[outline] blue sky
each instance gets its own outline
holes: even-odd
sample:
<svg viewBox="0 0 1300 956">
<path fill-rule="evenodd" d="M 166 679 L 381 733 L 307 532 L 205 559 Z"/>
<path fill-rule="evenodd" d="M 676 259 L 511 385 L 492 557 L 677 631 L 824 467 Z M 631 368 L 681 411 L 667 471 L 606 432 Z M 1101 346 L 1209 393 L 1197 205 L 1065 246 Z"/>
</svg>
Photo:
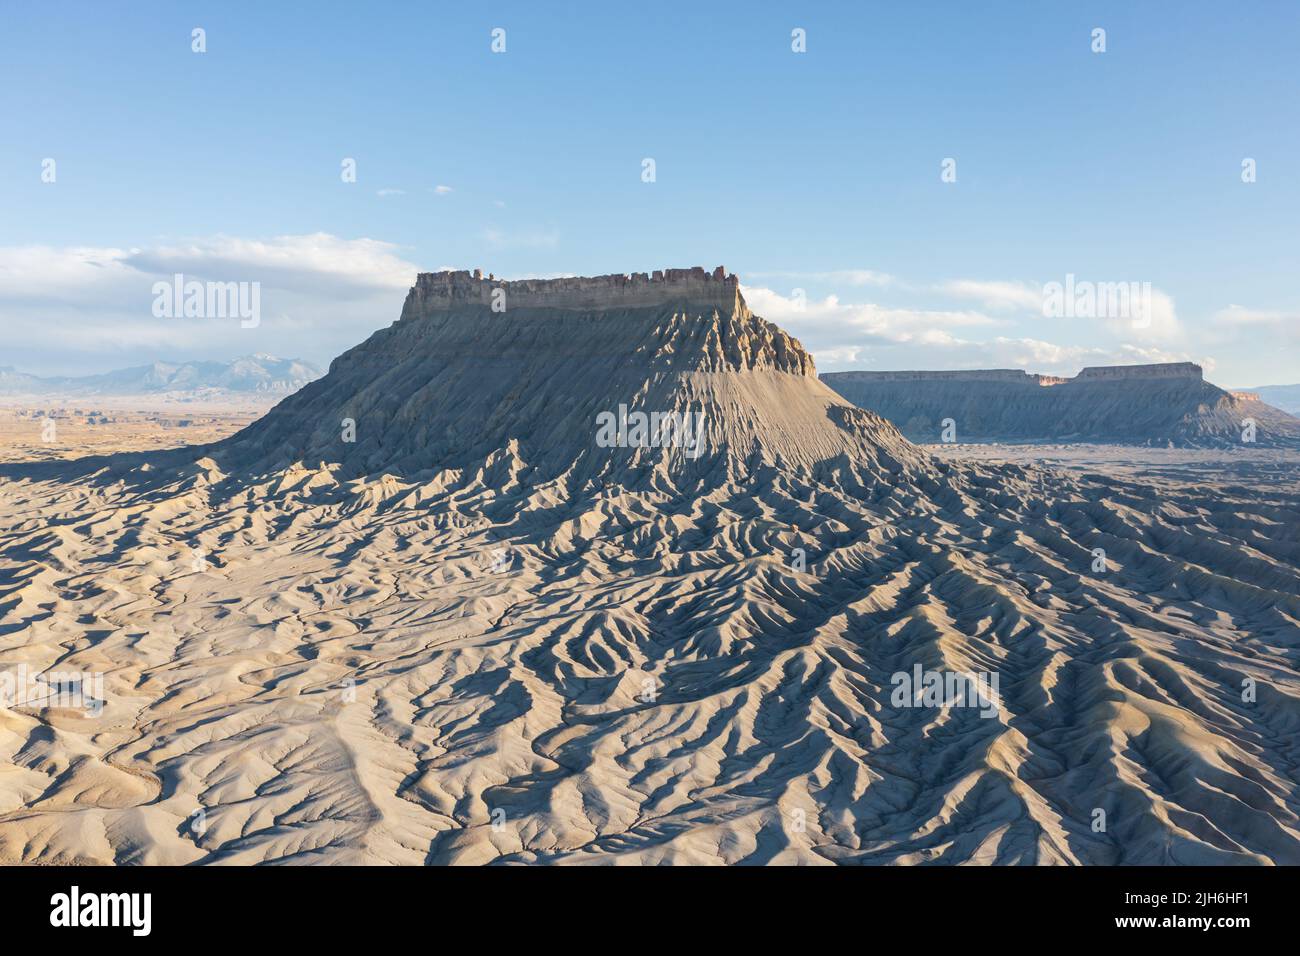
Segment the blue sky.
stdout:
<svg viewBox="0 0 1300 956">
<path fill-rule="evenodd" d="M 788 327 L 815 351 L 820 369 L 1013 366 L 1068 374 L 1089 363 L 1194 359 L 1221 385 L 1297 382 L 1300 174 L 1300 7 L 1293 3 L 950 3 L 361 4 L 7 4 L 0 39 L 0 321 L 7 347 L 0 363 L 39 373 L 92 371 L 159 358 L 226 358 L 261 350 L 323 362 L 394 318 L 415 270 L 480 267 L 505 276 L 600 273 L 722 263 L 740 274 L 756 310 Z M 262 282 L 264 321 L 250 330 L 219 320 L 156 319 L 150 312 L 152 281 L 182 267 L 189 276 Z M 1154 323 L 1045 317 L 1034 299 L 1068 274 L 1093 282 L 1150 282 L 1157 314 Z M 192 28 L 206 30 L 207 53 L 191 52 Z M 357 160 L 357 183 L 340 180 L 343 158 Z M 807 53 L 791 52 L 793 28 L 806 29 Z M 1242 159 L 1256 160 L 1257 182 L 1242 183 Z M 505 29 L 506 53 L 492 53 L 490 32 Z M 956 182 L 941 182 L 941 162 L 956 159 Z M 1095 27 L 1106 29 L 1106 52 L 1091 51 Z M 56 182 L 41 182 L 44 159 L 56 160 Z M 645 157 L 656 161 L 655 182 L 641 181 Z"/>
</svg>

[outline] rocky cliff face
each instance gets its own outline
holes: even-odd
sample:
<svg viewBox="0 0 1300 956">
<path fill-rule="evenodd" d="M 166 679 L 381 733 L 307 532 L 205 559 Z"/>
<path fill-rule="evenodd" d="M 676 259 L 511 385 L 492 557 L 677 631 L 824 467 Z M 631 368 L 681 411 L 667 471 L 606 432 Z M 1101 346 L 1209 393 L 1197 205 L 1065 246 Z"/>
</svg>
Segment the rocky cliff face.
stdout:
<svg viewBox="0 0 1300 956">
<path fill-rule="evenodd" d="M 420 341 L 436 340 L 440 356 L 534 356 L 540 359 L 598 351 L 607 355 L 629 352 L 634 363 L 653 367 L 712 371 L 768 369 L 815 377 L 814 361 L 798 341 L 776 326 L 752 314 L 739 291 L 738 278 L 720 266 L 710 274 L 700 267 L 591 277 L 505 281 L 463 271 L 421 274 L 408 294 L 399 323 L 336 360 L 331 371 L 355 354 Z"/>
<path fill-rule="evenodd" d="M 1203 381 L 1203 372 L 1201 367 L 1193 363 L 1185 362 L 1119 366 L 1085 367 L 1074 380 L 1079 381 L 1105 381 L 1161 379 L 1178 379 L 1198 382 Z"/>
<path fill-rule="evenodd" d="M 828 373 L 821 378 L 847 399 L 894 422 L 912 440 L 939 442 L 945 419 L 954 421 L 958 441 L 1102 441 L 1146 445 L 1241 446 L 1248 421 L 1254 422 L 1253 442 L 1263 446 L 1300 446 L 1300 421 L 1246 394 L 1230 393 L 1204 381 L 1201 367 L 1190 362 L 1166 364 L 1085 368 L 1072 379 L 1035 375 L 1019 370 L 868 372 Z"/>
<path fill-rule="evenodd" d="M 539 308 L 606 311 L 633 308 L 687 306 L 728 313 L 744 307 L 737 278 L 720 265 L 710 274 L 701 267 L 659 270 L 652 273 L 613 274 L 593 277 L 568 277 L 553 279 L 498 280 L 491 276 L 484 278 L 480 270 L 420 273 L 403 306 L 402 319 L 473 306 L 493 307 L 494 299 L 506 309 Z"/>
<path fill-rule="evenodd" d="M 711 274 L 697 268 L 643 274 L 506 282 L 461 271 L 421 275 L 407 297 L 400 320 L 334 360 L 328 373 L 219 448 L 219 455 L 233 467 L 272 470 L 294 461 L 336 463 L 357 474 L 386 470 L 409 473 L 481 468 L 508 460 L 503 469 L 634 484 L 650 474 L 701 474 L 714 468 L 733 473 L 773 461 L 808 467 L 846 455 L 888 469 L 918 460 L 912 447 L 881 419 L 853 407 L 817 379 L 812 359 L 795 338 L 748 310 L 734 277 L 720 267 Z M 646 445 L 636 433 L 612 447 L 602 447 L 597 425 L 603 415 L 691 415 L 704 445 L 699 454 L 685 455 L 681 447 Z"/>
</svg>

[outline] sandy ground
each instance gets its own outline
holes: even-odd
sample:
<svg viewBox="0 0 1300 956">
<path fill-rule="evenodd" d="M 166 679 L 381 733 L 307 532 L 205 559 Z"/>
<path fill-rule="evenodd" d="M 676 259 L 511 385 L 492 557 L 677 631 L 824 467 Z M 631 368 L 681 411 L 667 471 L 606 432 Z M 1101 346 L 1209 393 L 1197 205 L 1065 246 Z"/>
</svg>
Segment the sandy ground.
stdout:
<svg viewBox="0 0 1300 956">
<path fill-rule="evenodd" d="M 239 430 L 267 411 L 271 404 L 243 402 L 184 404 L 143 399 L 82 399 L 72 402 L 34 398 L 0 400 L 0 461 L 32 461 L 76 458 L 91 455 L 166 449 L 217 441 Z"/>
<path fill-rule="evenodd" d="M 480 862 L 1300 862 L 1296 764 L 1300 709 L 1295 617 L 1278 602 L 1295 581 L 1295 499 L 1238 487 L 1242 472 L 1209 486 L 1198 452 L 1196 485 L 1169 482 L 1158 498 L 1112 474 L 1104 498 L 1082 478 L 1031 472 L 989 473 L 1006 495 L 993 510 L 973 496 L 942 507 L 902 491 L 868 506 L 830 489 L 720 485 L 685 514 L 639 494 L 561 506 L 552 492 L 506 518 L 500 492 L 468 482 L 440 489 L 388 479 L 338 487 L 327 472 L 301 471 L 228 497 L 211 494 L 217 473 L 152 485 L 139 472 L 111 481 L 74 469 L 54 479 L 10 469 L 0 480 L 0 659 L 5 667 L 104 674 L 102 714 L 37 701 L 0 710 L 0 861 L 49 863 Z M 994 720 L 964 709 L 898 709 L 889 680 L 916 661 L 936 670 L 1000 673 L 1001 708 Z M 1109 573 L 1089 573 L 1088 545 L 1108 547 Z M 1260 535 L 1291 521 L 1289 552 Z M 1086 471 L 1097 461 L 1052 449 Z M 1259 683 L 1252 702 L 1241 700 L 1244 679 Z"/>
<path fill-rule="evenodd" d="M 799 344 L 747 312 L 631 310 L 610 314 L 428 310 L 413 296 L 401 321 L 373 336 L 257 425 L 212 449 L 0 464 L 0 675 L 43 675 L 0 709 L 0 862 L 139 864 L 367 863 L 1028 864 L 1300 864 L 1300 496 L 1286 460 L 1106 450 L 953 447 L 933 458 L 820 383 Z M 596 412 L 622 403 L 700 412 L 707 452 L 689 459 L 681 448 L 602 447 L 591 436 Z M 944 697 L 962 674 L 995 680 L 990 701 Z M 178 433 L 148 420 L 128 447 L 155 447 Z M 341 444 L 342 421 L 356 420 L 356 442 Z"/>
</svg>

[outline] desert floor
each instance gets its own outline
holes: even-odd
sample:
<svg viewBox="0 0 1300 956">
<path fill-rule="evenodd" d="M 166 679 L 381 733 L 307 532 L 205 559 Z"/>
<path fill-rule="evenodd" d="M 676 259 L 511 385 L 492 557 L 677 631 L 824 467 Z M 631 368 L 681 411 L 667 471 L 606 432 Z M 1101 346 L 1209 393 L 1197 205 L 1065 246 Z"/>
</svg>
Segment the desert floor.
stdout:
<svg viewBox="0 0 1300 956">
<path fill-rule="evenodd" d="M 77 458 L 121 452 L 150 451 L 213 442 L 234 433 L 265 413 L 272 402 L 166 402 L 147 399 L 83 399 L 59 401 L 36 397 L 28 399 L 8 398 L 0 400 L 0 461 L 34 461 Z M 47 419 L 54 422 L 52 430 L 46 426 Z"/>
<path fill-rule="evenodd" d="M 513 484 L 514 463 L 415 485 L 394 477 L 339 482 L 325 467 L 232 482 L 211 462 L 152 450 L 232 432 L 248 413 L 121 409 L 106 426 L 70 422 L 47 448 L 31 415 L 3 418 L 10 462 L 147 449 L 149 458 L 0 466 L 0 670 L 99 676 L 73 688 L 80 703 L 30 698 L 0 708 L 0 863 L 94 863 L 1280 863 L 1300 863 L 1300 630 L 1296 630 L 1296 462 L 1270 454 L 980 445 L 927 449 L 971 466 L 936 498 L 909 487 L 792 486 L 781 478 L 721 484 L 680 500 L 623 491 L 573 500 L 564 489 Z M 1000 704 L 992 720 L 973 709 L 898 707 L 890 677 L 912 669 L 1000 674 Z M 1090 571 L 1091 547 L 1106 548 L 1107 570 Z"/>
</svg>

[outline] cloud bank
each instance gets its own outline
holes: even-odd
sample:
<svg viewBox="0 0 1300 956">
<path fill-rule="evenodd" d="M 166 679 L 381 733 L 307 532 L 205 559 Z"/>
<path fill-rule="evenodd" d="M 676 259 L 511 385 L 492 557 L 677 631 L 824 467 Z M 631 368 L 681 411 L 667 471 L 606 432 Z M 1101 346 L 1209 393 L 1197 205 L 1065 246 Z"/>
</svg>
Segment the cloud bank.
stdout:
<svg viewBox="0 0 1300 956">
<path fill-rule="evenodd" d="M 167 242 L 145 248 L 20 246 L 0 247 L 0 319 L 9 340 L 10 363 L 40 374 L 101 370 L 123 361 L 135 364 L 155 358 L 223 358 L 258 351 L 325 362 L 394 318 L 405 290 L 413 283 L 419 267 L 401 257 L 395 245 L 367 238 L 349 239 L 320 233 L 256 239 L 223 236 Z M 157 318 L 153 313 L 154 285 L 178 275 L 201 282 L 260 283 L 261 319 L 256 328 L 241 328 L 238 321 L 219 318 Z"/>
</svg>

